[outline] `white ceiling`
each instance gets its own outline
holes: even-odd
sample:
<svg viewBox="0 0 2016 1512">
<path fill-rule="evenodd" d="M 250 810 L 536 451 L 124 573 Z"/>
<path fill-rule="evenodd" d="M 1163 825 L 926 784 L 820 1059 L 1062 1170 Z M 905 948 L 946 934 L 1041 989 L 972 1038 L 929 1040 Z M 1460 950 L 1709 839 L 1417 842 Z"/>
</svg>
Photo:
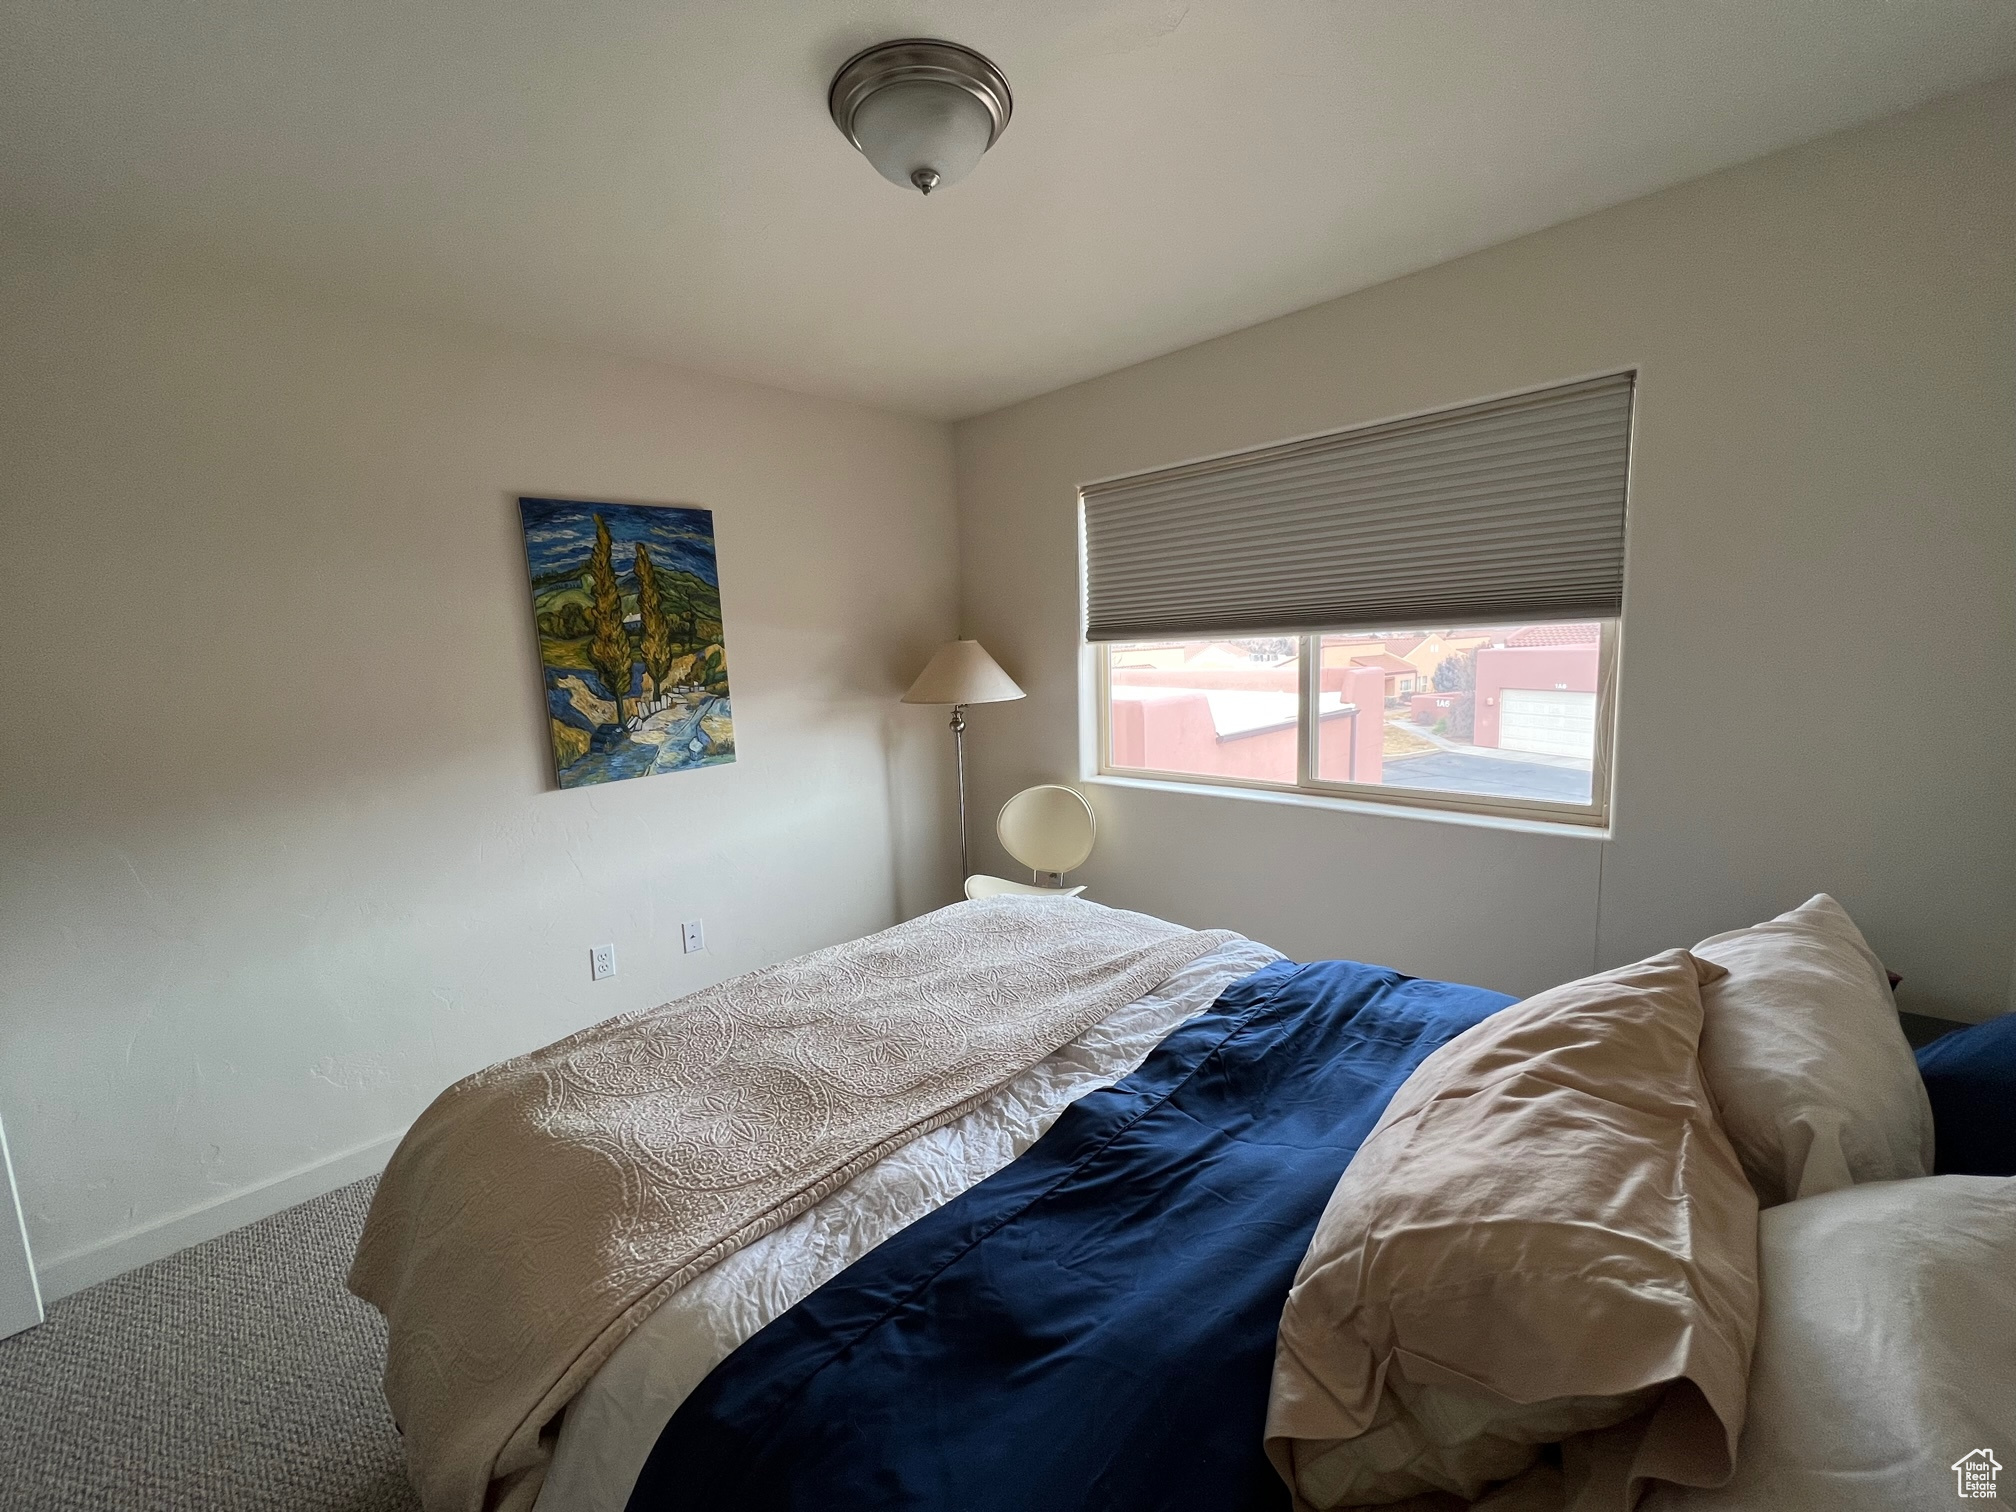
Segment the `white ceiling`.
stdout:
<svg viewBox="0 0 2016 1512">
<path fill-rule="evenodd" d="M 20 234 L 144 240 L 176 255 L 221 256 L 276 276 L 330 283 L 378 301 L 939 417 L 972 414 L 1314 303 L 2016 69 L 2016 5 L 2004 0 L 915 0 L 6 0 L 0 51 L 0 211 Z M 1002 66 L 1016 95 L 1013 124 L 971 178 L 927 201 L 882 182 L 829 123 L 824 90 L 836 66 L 861 45 L 917 33 L 977 46 Z"/>
</svg>

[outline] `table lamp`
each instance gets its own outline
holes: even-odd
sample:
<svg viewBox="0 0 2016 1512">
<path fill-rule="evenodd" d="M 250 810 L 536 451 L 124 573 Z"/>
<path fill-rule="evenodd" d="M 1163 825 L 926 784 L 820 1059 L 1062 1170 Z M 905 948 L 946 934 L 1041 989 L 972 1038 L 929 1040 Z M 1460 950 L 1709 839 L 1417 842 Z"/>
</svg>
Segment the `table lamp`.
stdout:
<svg viewBox="0 0 2016 1512">
<path fill-rule="evenodd" d="M 971 872 L 968 858 L 963 746 L 966 705 L 1015 700 L 1027 696 L 976 640 L 962 639 L 945 644 L 934 655 L 902 698 L 903 703 L 952 705 L 950 727 L 954 735 L 958 770 L 959 814 L 962 883 Z"/>
</svg>

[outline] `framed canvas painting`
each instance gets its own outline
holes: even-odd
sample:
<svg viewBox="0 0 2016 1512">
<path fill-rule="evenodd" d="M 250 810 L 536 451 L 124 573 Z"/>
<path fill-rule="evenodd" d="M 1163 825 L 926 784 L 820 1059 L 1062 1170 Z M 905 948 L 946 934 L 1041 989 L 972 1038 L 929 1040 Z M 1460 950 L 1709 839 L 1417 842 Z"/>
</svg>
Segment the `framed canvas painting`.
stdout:
<svg viewBox="0 0 2016 1512">
<path fill-rule="evenodd" d="M 680 506 L 625 504 L 521 496 L 519 503 L 556 777 L 562 789 L 732 762 L 735 748 L 711 510 Z"/>
</svg>

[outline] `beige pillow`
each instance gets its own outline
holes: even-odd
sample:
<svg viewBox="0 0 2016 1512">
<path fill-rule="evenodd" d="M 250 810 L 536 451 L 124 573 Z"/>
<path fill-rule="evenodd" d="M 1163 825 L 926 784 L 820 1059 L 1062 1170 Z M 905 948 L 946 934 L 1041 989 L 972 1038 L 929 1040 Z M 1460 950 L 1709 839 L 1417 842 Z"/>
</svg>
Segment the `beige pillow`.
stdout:
<svg viewBox="0 0 2016 1512">
<path fill-rule="evenodd" d="M 1773 920 L 1703 940 L 1693 953 L 1727 968 L 1727 977 L 1705 985 L 1701 1065 L 1726 1130 L 1764 1207 L 1862 1182 L 1924 1176 L 1933 1167 L 1933 1123 L 1929 1100 L 1900 1024 L 1885 970 L 1845 910 L 1823 893 Z"/>
<path fill-rule="evenodd" d="M 2016 1489 L 2016 1179 L 1956 1175 L 1861 1185 L 1770 1209 L 1760 1221 L 1761 1307 L 1746 1421 L 1732 1481 L 1718 1490 L 1659 1488 L 1645 1501 L 1646 1512 L 1891 1512 L 1898 1509 L 2004 1505 Z M 1998 1501 L 1956 1495 L 1967 1478 L 1994 1480 L 1992 1466 L 1975 1458 L 1983 1448 L 2004 1462 Z"/>
<path fill-rule="evenodd" d="M 1704 1486 L 1726 1479 L 1741 1421 L 1756 1308 L 1756 1200 L 1715 1118 L 1695 1060 L 1702 1013 L 1699 984 L 1721 971 L 1679 950 L 1545 992 L 1500 1012 L 1431 1055 L 1402 1087 L 1338 1183 L 1300 1268 L 1282 1317 L 1266 1433 L 1268 1453 L 1303 1509 L 1384 1504 L 1435 1491 L 1471 1500 L 1525 1471 L 1560 1482 L 1552 1467 L 1535 1465 L 1540 1445 L 1624 1423 L 1569 1467 L 1575 1506 L 1626 1508 L 1636 1485 L 1654 1476 Z"/>
</svg>

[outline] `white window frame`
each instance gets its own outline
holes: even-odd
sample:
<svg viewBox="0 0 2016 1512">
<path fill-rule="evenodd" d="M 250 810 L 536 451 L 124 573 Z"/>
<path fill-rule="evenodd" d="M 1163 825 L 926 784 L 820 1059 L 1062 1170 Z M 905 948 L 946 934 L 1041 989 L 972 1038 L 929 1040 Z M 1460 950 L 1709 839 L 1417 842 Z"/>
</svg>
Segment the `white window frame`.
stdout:
<svg viewBox="0 0 2016 1512">
<path fill-rule="evenodd" d="M 1322 779 L 1316 776 L 1317 723 L 1310 711 L 1320 706 L 1320 641 L 1327 632 L 1298 635 L 1300 676 L 1297 703 L 1297 777 L 1293 784 L 1224 775 L 1174 772 L 1114 765 L 1111 758 L 1111 643 L 1092 643 L 1096 712 L 1095 774 L 1101 777 L 1147 780 L 1241 793 L 1288 793 L 1381 805 L 1398 811 L 1423 810 L 1607 830 L 1610 822 L 1621 620 L 1599 620 L 1597 699 L 1590 802 L 1581 805 L 1534 799 L 1517 799 Z"/>
</svg>

